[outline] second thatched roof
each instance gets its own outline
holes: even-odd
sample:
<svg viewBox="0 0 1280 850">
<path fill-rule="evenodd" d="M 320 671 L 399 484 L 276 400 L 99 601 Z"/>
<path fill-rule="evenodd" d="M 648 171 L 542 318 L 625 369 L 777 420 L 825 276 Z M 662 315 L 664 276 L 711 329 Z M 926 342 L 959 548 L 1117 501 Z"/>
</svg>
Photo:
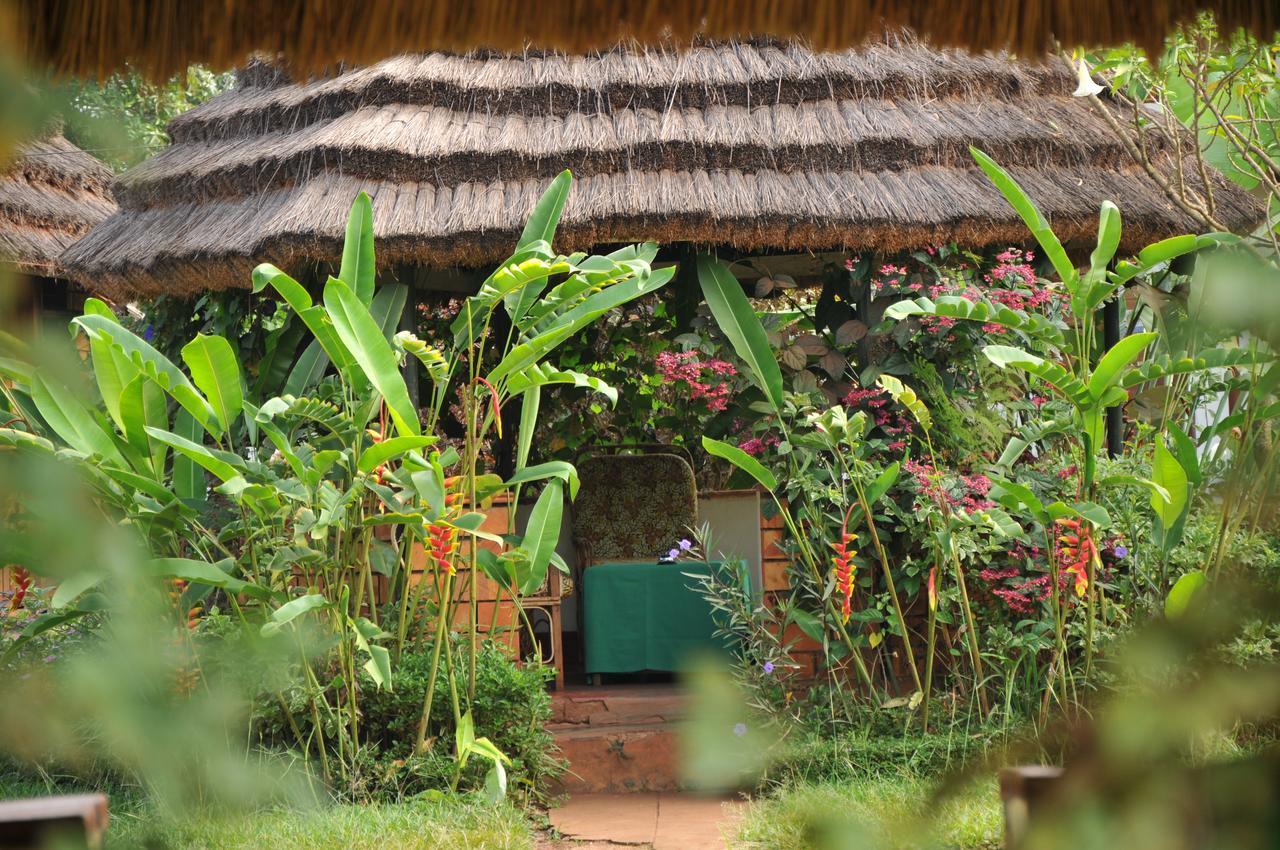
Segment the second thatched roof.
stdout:
<svg viewBox="0 0 1280 850">
<path fill-rule="evenodd" d="M 109 189 L 113 176 L 108 166 L 58 135 L 23 145 L 8 166 L 0 166 L 0 261 L 12 264 L 25 273 L 48 277 L 59 276 L 58 257 L 74 242 L 116 209 Z"/>
<path fill-rule="evenodd" d="M 850 249 L 894 250 L 953 240 L 968 246 L 1025 242 L 1028 232 L 971 159 L 969 145 L 979 146 L 1012 171 L 1067 241 L 1092 239 L 1099 202 L 1112 199 L 1125 214 L 1126 249 L 1197 227 L 1130 158 L 1088 101 L 1070 96 L 1076 80 L 1062 61 L 1015 62 L 1002 57 L 931 49 L 904 35 L 855 50 L 819 54 L 795 43 L 762 41 L 709 44 L 681 51 L 625 47 L 577 58 L 548 53 L 403 56 L 327 79 L 295 84 L 274 66 L 256 65 L 241 74 L 239 86 L 173 121 L 171 146 L 124 175 L 115 191 L 122 208 L 63 257 L 79 275 L 124 297 L 248 286 L 251 267 L 264 259 L 294 270 L 338 260 L 347 209 L 358 190 L 370 192 L 380 265 L 483 266 L 506 257 L 527 213 L 551 177 L 566 166 L 577 176 L 558 234 L 566 248 L 648 239 L 774 251 Z M 1213 173 L 1218 214 L 1233 225 L 1248 226 L 1258 215 L 1254 200 Z M 1152 136 L 1150 146 L 1168 151 L 1170 142 Z"/>
</svg>

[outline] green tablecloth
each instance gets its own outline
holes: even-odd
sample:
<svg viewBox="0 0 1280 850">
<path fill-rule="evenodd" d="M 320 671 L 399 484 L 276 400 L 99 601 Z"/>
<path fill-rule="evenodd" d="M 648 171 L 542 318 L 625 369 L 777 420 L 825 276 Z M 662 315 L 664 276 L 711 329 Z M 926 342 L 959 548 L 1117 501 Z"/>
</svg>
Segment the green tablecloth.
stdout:
<svg viewBox="0 0 1280 850">
<path fill-rule="evenodd" d="M 721 569 L 721 563 L 680 562 L 667 564 L 645 563 L 610 563 L 594 565 L 585 570 L 583 581 L 585 664 L 587 674 L 650 671 L 677 671 L 695 652 L 724 649 L 724 643 L 714 637 L 715 627 L 710 606 L 699 593 L 697 581 L 684 573 L 706 574 L 710 568 Z"/>
</svg>

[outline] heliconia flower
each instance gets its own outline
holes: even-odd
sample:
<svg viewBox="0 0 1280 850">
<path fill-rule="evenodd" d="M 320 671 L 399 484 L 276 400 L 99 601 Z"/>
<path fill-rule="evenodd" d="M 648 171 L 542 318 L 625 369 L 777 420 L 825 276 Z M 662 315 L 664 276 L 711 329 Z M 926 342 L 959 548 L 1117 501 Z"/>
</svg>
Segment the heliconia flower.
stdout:
<svg viewBox="0 0 1280 850">
<path fill-rule="evenodd" d="M 930 571 L 927 581 L 927 587 L 928 603 L 930 611 L 937 611 L 938 599 L 936 584 L 936 575 L 937 569 L 935 565 Z"/>
<path fill-rule="evenodd" d="M 856 538 L 852 535 L 842 530 L 841 542 L 831 544 L 835 554 L 832 561 L 836 584 L 836 590 L 840 594 L 841 612 L 844 622 L 849 622 L 852 610 L 852 597 L 854 589 L 854 577 L 855 567 L 853 561 L 855 551 L 850 547 Z"/>
<path fill-rule="evenodd" d="M 13 578 L 16 586 L 16 590 L 10 601 L 9 610 L 16 611 L 21 607 L 33 582 L 32 576 L 24 567 L 17 565 L 11 565 Z"/>
<path fill-rule="evenodd" d="M 1064 571 L 1074 576 L 1074 586 L 1077 597 L 1083 597 L 1089 586 L 1089 565 L 1097 556 L 1097 550 L 1092 537 L 1092 526 L 1079 520 L 1065 518 L 1057 520 L 1057 524 L 1066 531 L 1060 530 L 1058 538 L 1058 560 L 1063 566 Z"/>
<path fill-rule="evenodd" d="M 442 524 L 432 524 L 428 526 L 427 545 L 427 552 L 430 563 L 440 570 L 451 576 L 456 574 L 456 568 L 453 557 L 457 547 L 457 530 L 454 526 Z"/>
</svg>

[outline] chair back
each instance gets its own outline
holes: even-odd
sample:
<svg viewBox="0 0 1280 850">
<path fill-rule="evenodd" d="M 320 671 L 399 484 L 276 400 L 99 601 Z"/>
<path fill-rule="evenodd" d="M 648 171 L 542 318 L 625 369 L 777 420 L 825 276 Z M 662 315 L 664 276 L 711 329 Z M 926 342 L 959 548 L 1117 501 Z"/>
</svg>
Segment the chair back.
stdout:
<svg viewBox="0 0 1280 850">
<path fill-rule="evenodd" d="M 579 462 L 580 489 L 573 507 L 573 537 L 582 555 L 582 565 L 624 561 L 653 561 L 666 552 L 681 538 L 688 538 L 697 520 L 697 490 L 691 464 L 669 446 L 665 452 L 657 448 L 642 454 L 597 454 Z"/>
</svg>

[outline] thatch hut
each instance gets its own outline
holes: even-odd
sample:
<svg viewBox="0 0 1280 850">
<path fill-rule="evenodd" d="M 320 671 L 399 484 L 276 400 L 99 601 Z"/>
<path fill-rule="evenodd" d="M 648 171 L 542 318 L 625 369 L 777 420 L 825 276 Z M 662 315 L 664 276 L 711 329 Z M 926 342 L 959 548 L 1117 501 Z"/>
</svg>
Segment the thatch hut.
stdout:
<svg viewBox="0 0 1280 850">
<path fill-rule="evenodd" d="M 110 189 L 113 174 L 109 167 L 57 134 L 24 145 L 6 169 L 0 171 L 0 265 L 7 266 L 5 286 L 18 296 L 0 303 L 5 309 L 49 315 L 75 314 L 83 304 L 83 292 L 68 282 L 58 259 L 65 249 L 116 210 Z"/>
<path fill-rule="evenodd" d="M 253 52 L 284 55 L 294 67 L 310 74 L 340 62 L 367 65 L 397 54 L 435 50 L 464 51 L 479 47 L 520 51 L 527 45 L 577 53 L 605 48 L 622 37 L 654 44 L 673 37 L 686 43 L 697 36 L 725 40 L 749 33 L 802 39 L 820 49 L 845 49 L 879 33 L 885 26 L 910 28 L 935 44 L 981 51 L 1006 48 L 1026 57 L 1066 47 L 1136 43 L 1157 51 L 1168 32 L 1203 11 L 1212 12 L 1225 32 L 1244 27 L 1266 40 L 1280 27 L 1280 7 L 1272 0 L 1153 0 L 1133 4 L 1108 0 L 894 0 L 806 0 L 802 2 L 758 2 L 754 0 L 556 0 L 521 4 L 503 0 L 384 0 L 372 8 L 345 0 L 274 0 L 270 3 L 224 0 L 217 3 L 181 3 L 140 0 L 10 0 L 15 13 L 14 46 L 33 63 L 80 75 L 105 74 L 131 68 L 142 69 L 159 80 L 183 71 L 193 62 L 224 68 L 238 65 Z"/>
<path fill-rule="evenodd" d="M 953 240 L 970 247 L 1025 242 L 1026 229 L 971 159 L 969 145 L 979 145 L 1014 173 L 1066 240 L 1092 243 L 1100 201 L 1112 199 L 1125 214 L 1125 249 L 1198 227 L 1129 156 L 1088 100 L 1072 96 L 1076 78 L 1062 59 L 1015 63 L 1004 57 L 932 49 L 903 34 L 854 50 L 820 54 L 798 44 L 765 40 L 697 45 L 683 51 L 622 47 L 576 58 L 550 53 L 403 56 L 326 78 L 294 83 L 275 65 L 257 63 L 240 74 L 238 86 L 172 121 L 172 145 L 122 176 L 115 190 L 120 209 L 63 257 L 78 275 L 120 298 L 248 286 L 253 265 L 266 259 L 299 273 L 338 261 L 347 209 L 359 189 L 372 194 L 380 265 L 416 269 L 415 281 L 428 287 L 457 287 L 456 269 L 479 269 L 505 257 L 537 196 L 554 174 L 568 166 L 577 177 L 558 236 L 573 249 L 643 239 L 731 248 L 743 253 L 808 255 L 850 249 L 887 252 Z M 1220 216 L 1233 225 L 1250 225 L 1258 213 L 1250 197 L 1211 173 Z M 1153 135 L 1148 146 L 1168 156 L 1172 142 Z"/>
</svg>

